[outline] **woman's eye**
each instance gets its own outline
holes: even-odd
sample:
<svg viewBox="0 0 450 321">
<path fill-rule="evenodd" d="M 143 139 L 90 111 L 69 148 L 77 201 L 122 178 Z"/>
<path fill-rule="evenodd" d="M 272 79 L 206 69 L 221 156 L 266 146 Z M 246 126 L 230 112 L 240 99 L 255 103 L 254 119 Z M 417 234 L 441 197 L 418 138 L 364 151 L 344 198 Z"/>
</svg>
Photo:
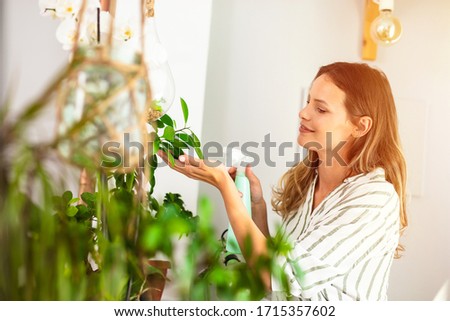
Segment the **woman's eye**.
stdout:
<svg viewBox="0 0 450 321">
<path fill-rule="evenodd" d="M 326 110 L 321 108 L 317 108 L 317 111 L 320 113 L 325 113 L 326 111 Z"/>
</svg>

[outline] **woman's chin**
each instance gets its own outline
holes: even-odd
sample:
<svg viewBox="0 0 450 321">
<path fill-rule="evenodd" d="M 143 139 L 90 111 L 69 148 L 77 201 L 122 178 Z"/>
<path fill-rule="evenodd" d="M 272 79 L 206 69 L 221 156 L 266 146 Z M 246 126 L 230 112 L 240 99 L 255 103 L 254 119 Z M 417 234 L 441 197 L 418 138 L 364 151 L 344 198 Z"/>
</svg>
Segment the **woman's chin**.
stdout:
<svg viewBox="0 0 450 321">
<path fill-rule="evenodd" d="M 302 147 L 308 150 L 309 151 L 317 151 L 319 150 L 321 146 L 320 145 L 317 141 L 305 139 L 305 137 L 301 137 L 303 136 L 300 134 L 297 139 L 297 143 Z"/>
</svg>

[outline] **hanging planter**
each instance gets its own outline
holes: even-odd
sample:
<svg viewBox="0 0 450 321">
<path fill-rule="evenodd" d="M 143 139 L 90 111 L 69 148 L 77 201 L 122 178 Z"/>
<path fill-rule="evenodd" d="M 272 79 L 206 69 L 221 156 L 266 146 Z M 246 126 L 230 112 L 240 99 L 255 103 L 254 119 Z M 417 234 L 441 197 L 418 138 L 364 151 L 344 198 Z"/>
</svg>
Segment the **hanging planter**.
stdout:
<svg viewBox="0 0 450 321">
<path fill-rule="evenodd" d="M 45 7 L 47 1 L 43 1 L 43 13 L 55 15 L 63 20 L 57 30 L 57 37 L 65 49 L 72 48 L 71 65 L 70 71 L 59 85 L 57 102 L 58 114 L 56 147 L 62 157 L 83 168 L 112 168 L 124 172 L 130 172 L 139 167 L 143 168 L 143 163 L 151 138 L 148 132 L 152 130 L 148 123 L 152 123 L 166 112 L 173 100 L 174 91 L 172 75 L 166 61 L 161 61 L 161 56 L 150 59 L 145 50 L 146 44 L 150 46 L 153 54 L 162 52 L 155 49 L 154 40 L 148 42 L 145 27 L 147 21 L 145 16 L 149 11 L 147 1 L 141 0 L 141 24 L 140 33 L 128 22 L 124 22 L 99 9 L 101 4 L 91 1 L 83 1 L 80 7 L 71 6 L 71 2 L 54 4 L 53 8 Z M 158 62 L 155 68 L 154 87 L 158 89 L 158 97 L 152 100 L 152 87 L 149 80 L 150 69 L 148 65 L 149 60 Z M 70 13 L 62 16 L 61 12 Z"/>
<path fill-rule="evenodd" d="M 149 105 L 151 105 L 150 90 L 146 76 L 146 71 L 140 55 L 127 49 L 117 48 L 108 51 L 103 48 L 80 48 L 75 54 L 72 64 L 76 65 L 75 71 L 63 81 L 59 91 L 58 106 L 58 150 L 62 156 L 80 166 L 91 167 L 115 168 L 128 173 L 140 165 L 142 167 L 143 158 L 147 153 L 149 138 L 147 127 L 147 117 Z"/>
<path fill-rule="evenodd" d="M 156 25 L 154 5 L 154 0 L 145 0 L 145 16 L 143 30 L 143 35 L 146 49 L 144 59 L 146 62 L 149 69 L 149 75 L 153 99 L 152 109 L 153 113 L 149 115 L 149 120 L 151 121 L 164 115 L 171 108 L 175 95 L 175 84 L 170 66 L 168 62 L 168 55 L 166 50 L 160 41 Z"/>
</svg>

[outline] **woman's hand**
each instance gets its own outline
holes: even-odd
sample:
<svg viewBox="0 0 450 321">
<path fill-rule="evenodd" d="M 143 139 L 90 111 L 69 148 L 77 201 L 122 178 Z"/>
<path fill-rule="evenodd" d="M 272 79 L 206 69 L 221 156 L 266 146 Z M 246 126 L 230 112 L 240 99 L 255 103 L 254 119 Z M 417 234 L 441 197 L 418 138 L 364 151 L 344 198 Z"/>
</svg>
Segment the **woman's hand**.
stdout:
<svg viewBox="0 0 450 321">
<path fill-rule="evenodd" d="M 219 189 L 223 184 L 225 180 L 230 178 L 225 167 L 222 163 L 218 162 L 205 161 L 188 155 L 187 154 L 181 155 L 175 161 L 173 166 L 168 160 L 167 154 L 159 150 L 158 154 L 171 168 L 181 173 L 190 178 L 202 181 L 209 184 L 214 186 Z"/>
<path fill-rule="evenodd" d="M 267 219 L 267 209 L 265 201 L 263 197 L 263 193 L 261 184 L 259 179 L 253 172 L 252 168 L 249 164 L 246 168 L 245 173 L 250 183 L 251 202 L 252 210 L 252 218 L 254 222 L 259 229 L 264 235 L 265 237 L 269 237 L 270 235 Z M 237 170 L 234 166 L 227 171 L 234 180 L 236 175 Z"/>
<path fill-rule="evenodd" d="M 254 173 L 251 166 L 249 165 L 245 168 L 245 173 L 250 183 L 250 187 L 251 199 L 252 205 L 257 204 L 264 202 L 262 189 L 261 184 L 259 179 Z M 234 181 L 236 174 L 237 170 L 236 167 L 231 167 L 228 171 L 229 175 L 233 178 Z"/>
</svg>

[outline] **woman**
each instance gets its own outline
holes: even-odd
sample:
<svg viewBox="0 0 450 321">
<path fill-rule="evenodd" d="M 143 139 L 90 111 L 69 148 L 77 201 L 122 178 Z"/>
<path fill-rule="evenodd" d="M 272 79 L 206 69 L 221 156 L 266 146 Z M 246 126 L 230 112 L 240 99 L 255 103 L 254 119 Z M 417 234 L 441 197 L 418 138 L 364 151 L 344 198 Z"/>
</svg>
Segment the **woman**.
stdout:
<svg viewBox="0 0 450 321">
<path fill-rule="evenodd" d="M 302 300 L 385 300 L 392 259 L 403 249 L 398 243 L 400 234 L 407 225 L 405 206 L 405 190 L 406 172 L 405 163 L 400 146 L 395 105 L 388 80 L 383 73 L 365 64 L 339 62 L 321 67 L 311 86 L 307 104 L 299 113 L 301 123 L 297 142 L 308 150 L 308 156 L 284 175 L 272 198 L 272 207 L 283 217 L 283 228 L 293 247 L 288 256 L 278 258 L 289 280 L 290 294 Z M 234 174 L 235 168 L 228 173 L 224 166 L 210 167 L 200 160 L 184 155 L 177 160 L 173 168 L 189 177 L 203 181 L 217 187 L 222 195 L 230 223 L 241 247 L 246 237 L 251 237 L 253 251 L 245 257 L 249 265 L 255 264 L 256 258 L 267 253 L 266 239 L 269 235 L 266 206 L 259 180 L 248 166 L 246 172 L 251 184 L 252 202 L 252 219 L 248 216 L 230 174 Z M 268 273 L 262 276 L 266 287 L 274 291 L 280 288 Z M 296 267 L 300 267 L 301 275 L 296 275 Z"/>
</svg>

